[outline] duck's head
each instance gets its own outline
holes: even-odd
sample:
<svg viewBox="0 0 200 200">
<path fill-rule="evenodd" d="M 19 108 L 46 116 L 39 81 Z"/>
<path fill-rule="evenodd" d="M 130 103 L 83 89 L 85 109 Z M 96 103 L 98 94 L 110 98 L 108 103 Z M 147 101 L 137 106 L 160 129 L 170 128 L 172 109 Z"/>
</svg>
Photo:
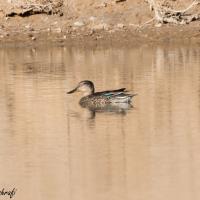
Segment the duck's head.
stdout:
<svg viewBox="0 0 200 200">
<path fill-rule="evenodd" d="M 87 80 L 83 80 L 85 81 L 81 81 L 76 88 L 66 93 L 69 94 L 76 92 L 82 92 L 84 96 L 86 96 L 94 93 L 95 89 L 94 90 L 94 85 L 91 81 Z"/>
</svg>

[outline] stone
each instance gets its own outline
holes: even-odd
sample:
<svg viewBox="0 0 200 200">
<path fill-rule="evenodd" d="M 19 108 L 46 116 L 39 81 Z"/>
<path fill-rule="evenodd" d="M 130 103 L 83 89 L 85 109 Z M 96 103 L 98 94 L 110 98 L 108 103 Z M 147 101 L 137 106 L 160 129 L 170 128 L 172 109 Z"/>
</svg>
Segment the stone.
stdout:
<svg viewBox="0 0 200 200">
<path fill-rule="evenodd" d="M 105 2 L 102 2 L 102 3 L 94 7 L 98 9 L 99 8 L 104 8 L 108 6 L 109 5 Z"/>
<path fill-rule="evenodd" d="M 25 26 L 26 29 L 30 29 L 31 28 L 30 24 L 29 24 Z"/>
<path fill-rule="evenodd" d="M 157 23 L 156 25 L 155 23 L 155 27 L 159 28 L 160 27 L 163 25 L 161 23 Z"/>
<path fill-rule="evenodd" d="M 107 3 L 105 2 L 104 2 L 99 5 L 100 9 L 102 7 L 107 7 Z"/>
<path fill-rule="evenodd" d="M 96 31 L 101 30 L 109 30 L 109 26 L 105 23 L 100 23 L 102 24 L 94 25 L 92 28 L 92 30 L 95 30 L 93 31 L 98 30 Z"/>
<path fill-rule="evenodd" d="M 90 21 L 94 22 L 96 19 L 96 17 L 92 16 L 89 18 L 89 22 Z"/>
<path fill-rule="evenodd" d="M 125 27 L 124 24 L 119 23 L 118 25 L 117 23 L 117 28 L 120 28 L 121 29 Z"/>
<path fill-rule="evenodd" d="M 75 23 L 74 21 L 74 26 L 79 27 L 84 26 L 84 23 L 81 21 L 76 21 Z"/>
</svg>

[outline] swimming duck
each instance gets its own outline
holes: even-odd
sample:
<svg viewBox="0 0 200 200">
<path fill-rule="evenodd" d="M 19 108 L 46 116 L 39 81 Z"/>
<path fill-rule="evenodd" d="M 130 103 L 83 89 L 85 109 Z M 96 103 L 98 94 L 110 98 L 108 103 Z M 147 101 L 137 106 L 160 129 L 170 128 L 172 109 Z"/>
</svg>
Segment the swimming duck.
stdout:
<svg viewBox="0 0 200 200">
<path fill-rule="evenodd" d="M 81 81 L 76 88 L 66 93 L 70 94 L 78 91 L 83 93 L 83 97 L 81 98 L 79 102 L 81 106 L 85 107 L 90 106 L 104 106 L 108 104 L 129 103 L 131 103 L 132 98 L 137 94 L 129 94 L 127 90 L 126 92 L 126 88 L 123 88 L 115 90 L 111 90 L 99 92 L 95 92 L 95 88 L 93 82 L 88 80 L 83 80 L 85 81 Z"/>
</svg>

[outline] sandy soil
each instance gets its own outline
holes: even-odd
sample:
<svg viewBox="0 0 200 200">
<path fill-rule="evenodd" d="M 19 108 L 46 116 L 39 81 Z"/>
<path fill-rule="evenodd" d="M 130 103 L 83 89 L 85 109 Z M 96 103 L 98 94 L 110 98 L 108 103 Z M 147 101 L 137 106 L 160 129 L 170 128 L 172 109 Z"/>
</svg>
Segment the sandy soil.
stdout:
<svg viewBox="0 0 200 200">
<path fill-rule="evenodd" d="M 4 0 L 0 0 L 0 45 L 12 45 L 17 43 L 19 45 L 32 45 L 37 42 L 45 43 L 72 44 L 84 44 L 97 43 L 117 45 L 133 45 L 141 43 L 154 43 L 179 42 L 192 40 L 198 43 L 200 36 L 200 24 L 198 20 L 185 25 L 165 24 L 158 24 L 154 21 L 144 25 L 144 23 L 150 20 L 154 17 L 154 12 L 150 10 L 149 4 L 147 2 L 138 0 L 128 0 L 118 3 L 112 0 L 99 1 L 89 0 L 84 0 L 64 1 L 61 12 L 52 15 L 44 14 L 36 14 L 24 17 L 16 15 L 14 16 L 7 16 L 12 12 L 19 13 L 21 12 L 17 4 L 6 4 Z M 190 5 L 192 1 L 186 0 L 169 0 L 167 1 L 163 1 L 162 3 L 173 9 L 178 10 L 184 9 Z M 198 14 L 200 10 L 200 5 L 198 5 L 190 11 Z"/>
</svg>

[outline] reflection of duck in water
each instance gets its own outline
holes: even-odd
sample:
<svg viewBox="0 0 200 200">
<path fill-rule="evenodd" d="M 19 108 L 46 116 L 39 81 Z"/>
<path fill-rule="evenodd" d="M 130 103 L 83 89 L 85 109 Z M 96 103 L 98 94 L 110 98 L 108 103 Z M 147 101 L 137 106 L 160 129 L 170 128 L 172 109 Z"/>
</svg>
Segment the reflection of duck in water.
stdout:
<svg viewBox="0 0 200 200">
<path fill-rule="evenodd" d="M 94 84 L 90 81 L 88 80 L 84 80 L 86 81 L 81 81 L 76 88 L 68 92 L 68 94 L 74 93 L 74 92 L 78 91 L 83 92 L 83 96 L 80 100 L 79 102 L 82 107 L 86 107 L 94 111 L 116 111 L 122 109 L 126 110 L 131 107 L 130 106 L 131 101 L 133 96 L 137 95 L 135 94 L 129 94 L 126 90 L 126 88 L 116 89 L 118 90 L 112 90 L 100 92 L 95 92 Z"/>
</svg>

